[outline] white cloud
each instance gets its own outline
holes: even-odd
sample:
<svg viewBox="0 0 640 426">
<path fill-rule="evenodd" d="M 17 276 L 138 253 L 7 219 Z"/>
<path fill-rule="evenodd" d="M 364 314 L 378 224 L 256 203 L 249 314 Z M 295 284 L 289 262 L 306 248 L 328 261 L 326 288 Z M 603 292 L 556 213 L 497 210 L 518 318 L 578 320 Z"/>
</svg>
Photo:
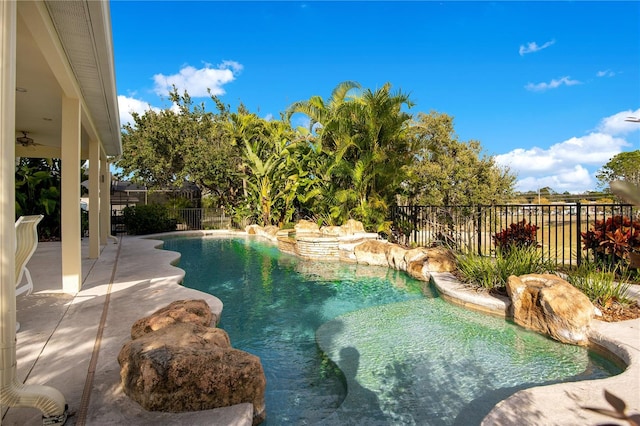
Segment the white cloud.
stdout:
<svg viewBox="0 0 640 426">
<path fill-rule="evenodd" d="M 154 92 L 162 97 L 167 94 L 172 88 L 172 86 L 176 86 L 180 94 L 186 90 L 191 97 L 208 97 L 209 95 L 207 90 L 210 89 L 212 95 L 222 95 L 226 93 L 223 86 L 235 80 L 236 76 L 242 71 L 243 67 L 239 62 L 225 60 L 214 69 L 210 64 L 205 64 L 204 68 L 197 69 L 194 67 L 186 65 L 176 74 L 167 76 L 162 74 L 157 74 L 153 77 L 155 84 Z"/>
<path fill-rule="evenodd" d="M 304 127 L 302 128 L 308 129 L 311 121 L 308 116 L 307 116 L 303 114 L 294 114 L 291 118 L 291 124 L 294 129 L 300 127 Z"/>
<path fill-rule="evenodd" d="M 640 117 L 640 108 L 634 110 L 626 110 L 602 119 L 598 127 L 598 131 L 613 135 L 624 135 L 636 131 L 640 131 L 640 125 L 634 122 L 624 121 L 629 117 Z"/>
<path fill-rule="evenodd" d="M 559 193 L 569 192 L 570 193 L 581 193 L 593 189 L 596 181 L 586 168 L 580 165 L 576 165 L 572 168 L 564 169 L 553 175 L 543 176 L 539 177 L 531 176 L 518 180 L 515 187 L 516 191 L 524 192 L 531 191 L 535 191 L 540 188 L 548 187 Z"/>
<path fill-rule="evenodd" d="M 558 79 L 553 79 L 548 83 L 544 82 L 538 83 L 529 83 L 524 87 L 528 90 L 533 91 L 544 91 L 550 89 L 554 89 L 559 87 L 563 85 L 572 86 L 572 85 L 583 84 L 577 80 L 572 80 L 569 76 L 565 76 Z"/>
<path fill-rule="evenodd" d="M 599 71 L 596 74 L 597 77 L 612 77 L 616 75 L 616 73 L 608 69 L 607 70 Z"/>
<path fill-rule="evenodd" d="M 160 109 L 152 106 L 146 102 L 132 97 L 128 97 L 123 95 L 119 95 L 118 98 L 119 113 L 121 126 L 124 126 L 126 124 L 133 124 L 133 120 L 132 113 L 135 112 L 141 115 L 149 110 L 160 111 Z"/>
<path fill-rule="evenodd" d="M 520 56 L 524 56 L 525 54 L 537 52 L 544 49 L 549 47 L 555 43 L 555 39 L 550 41 L 546 42 L 542 45 L 538 46 L 536 42 L 529 42 L 525 45 L 520 45 L 519 52 Z"/>
<path fill-rule="evenodd" d="M 596 185 L 595 172 L 612 158 L 630 145 L 624 138 L 618 136 L 623 133 L 620 126 L 620 117 L 625 117 L 629 114 L 636 113 L 640 115 L 639 111 L 624 111 L 605 118 L 601 122 L 597 130 L 583 136 L 570 138 L 564 141 L 553 145 L 547 149 L 536 147 L 529 149 L 516 149 L 505 154 L 497 155 L 495 159 L 498 164 L 509 167 L 518 177 L 515 190 L 524 192 L 533 191 L 543 187 L 549 187 L 558 192 L 566 192 L 579 193 L 595 189 Z"/>
</svg>

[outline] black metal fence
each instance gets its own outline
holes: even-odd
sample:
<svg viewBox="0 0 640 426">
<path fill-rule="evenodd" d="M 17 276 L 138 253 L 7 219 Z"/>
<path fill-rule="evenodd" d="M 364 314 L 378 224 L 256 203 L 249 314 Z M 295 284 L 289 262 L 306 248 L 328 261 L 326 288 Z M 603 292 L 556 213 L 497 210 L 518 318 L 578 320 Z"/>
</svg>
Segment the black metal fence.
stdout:
<svg viewBox="0 0 640 426">
<path fill-rule="evenodd" d="M 223 209 L 213 208 L 181 208 L 177 209 L 169 209 L 169 218 L 177 220 L 177 230 L 198 230 L 221 229 L 230 229 L 239 227 L 230 216 L 226 215 Z M 124 220 L 123 209 L 113 209 L 111 215 L 111 234 L 115 235 L 127 233 L 126 226 Z"/>
<path fill-rule="evenodd" d="M 445 244 L 455 249 L 476 252 L 481 255 L 491 255 L 495 250 L 493 235 L 522 220 L 537 227 L 536 239 L 542 251 L 543 259 L 554 260 L 556 264 L 579 265 L 585 257 L 594 255 L 583 249 L 582 232 L 590 230 L 597 220 L 603 220 L 615 216 L 625 216 L 636 223 L 640 222 L 640 210 L 636 207 L 626 204 L 583 204 L 577 203 L 538 205 L 522 204 L 467 206 L 398 206 L 392 209 L 391 216 L 394 240 L 401 244 L 409 246 L 429 246 L 435 244 Z"/>
<path fill-rule="evenodd" d="M 234 225 L 231 217 L 226 215 L 224 209 L 210 208 L 180 208 L 180 209 L 170 209 L 170 217 L 176 219 L 178 223 L 178 230 L 198 230 L 221 229 L 231 229 Z"/>
</svg>

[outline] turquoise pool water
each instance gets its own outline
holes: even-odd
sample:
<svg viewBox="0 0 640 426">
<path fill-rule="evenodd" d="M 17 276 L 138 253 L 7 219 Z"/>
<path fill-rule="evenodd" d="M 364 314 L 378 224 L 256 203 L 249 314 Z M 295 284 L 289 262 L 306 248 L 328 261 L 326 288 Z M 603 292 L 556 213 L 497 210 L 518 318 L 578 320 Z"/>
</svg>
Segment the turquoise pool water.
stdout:
<svg viewBox="0 0 640 426">
<path fill-rule="evenodd" d="M 496 403 L 520 389 L 543 384 L 608 377 L 622 371 L 607 360 L 583 348 L 561 344 L 524 330 L 501 319 L 463 309 L 445 302 L 427 285 L 400 272 L 384 268 L 328 262 L 312 262 L 281 253 L 275 247 L 245 238 L 173 238 L 165 241 L 164 248 L 182 253 L 179 266 L 186 271 L 184 285 L 215 295 L 223 301 L 224 307 L 219 326 L 228 332 L 233 346 L 260 356 L 267 380 L 266 401 L 267 425 L 342 424 L 462 425 L 477 424 Z"/>
</svg>

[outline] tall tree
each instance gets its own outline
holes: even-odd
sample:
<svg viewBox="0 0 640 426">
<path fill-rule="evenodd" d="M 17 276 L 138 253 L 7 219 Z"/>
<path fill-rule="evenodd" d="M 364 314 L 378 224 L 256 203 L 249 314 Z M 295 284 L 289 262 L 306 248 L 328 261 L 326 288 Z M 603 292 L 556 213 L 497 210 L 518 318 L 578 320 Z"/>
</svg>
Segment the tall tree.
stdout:
<svg viewBox="0 0 640 426">
<path fill-rule="evenodd" d="M 419 113 L 411 128 L 413 140 L 416 145 L 416 153 L 415 160 L 406 170 L 409 177 L 404 186 L 404 201 L 414 204 L 441 205 L 464 205 L 489 204 L 502 201 L 512 194 L 515 177 L 508 169 L 499 167 L 492 157 L 483 155 L 481 144 L 477 141 L 461 142 L 455 135 L 452 116 L 431 111 L 429 114 Z"/>
<path fill-rule="evenodd" d="M 611 182 L 617 180 L 623 180 L 635 185 L 640 185 L 640 150 L 634 150 L 636 151 L 622 152 L 616 155 L 596 173 L 596 178 L 598 179 L 600 188 L 607 188 Z"/>
<path fill-rule="evenodd" d="M 181 186 L 184 181 L 194 182 L 205 194 L 212 193 L 220 205 L 235 205 L 238 201 L 238 191 L 242 187 L 239 166 L 241 159 L 240 149 L 226 130 L 224 120 L 228 112 L 225 106 L 214 98 L 219 110 L 217 115 L 205 110 L 204 104 L 194 105 L 187 92 L 180 96 L 175 89 L 169 94 L 174 107 L 157 111 L 149 110 L 142 114 L 133 113 L 134 123 L 125 125 L 122 132 L 123 154 L 115 163 L 116 167 L 122 169 L 121 176 L 153 188 L 163 188 Z"/>
</svg>

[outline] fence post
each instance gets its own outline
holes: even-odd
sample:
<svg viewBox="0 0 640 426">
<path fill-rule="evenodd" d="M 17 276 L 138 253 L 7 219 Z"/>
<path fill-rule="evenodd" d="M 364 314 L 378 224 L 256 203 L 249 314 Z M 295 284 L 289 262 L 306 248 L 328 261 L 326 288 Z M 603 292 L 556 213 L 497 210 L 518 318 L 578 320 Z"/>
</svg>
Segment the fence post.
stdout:
<svg viewBox="0 0 640 426">
<path fill-rule="evenodd" d="M 576 203 L 576 216 L 577 218 L 576 223 L 577 227 L 576 236 L 576 251 L 577 266 L 580 266 L 582 261 L 581 237 L 581 215 L 582 211 L 581 208 L 581 204 L 578 200 Z"/>
<path fill-rule="evenodd" d="M 478 249 L 478 255 L 482 257 L 482 208 L 479 204 L 477 207 L 477 229 Z"/>
<path fill-rule="evenodd" d="M 417 208 L 416 206 L 412 206 L 412 212 L 413 232 L 413 239 L 417 246 L 418 237 L 417 220 Z"/>
</svg>

